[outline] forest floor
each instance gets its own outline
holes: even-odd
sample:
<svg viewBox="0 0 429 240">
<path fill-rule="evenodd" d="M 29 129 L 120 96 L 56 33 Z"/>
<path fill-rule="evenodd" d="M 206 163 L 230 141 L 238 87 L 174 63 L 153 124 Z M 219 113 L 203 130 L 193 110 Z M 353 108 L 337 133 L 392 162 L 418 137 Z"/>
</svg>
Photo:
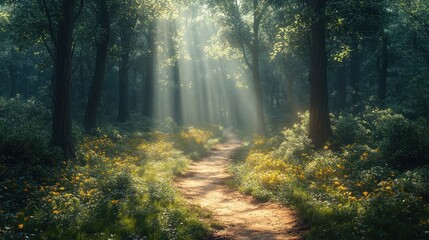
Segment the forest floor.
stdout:
<svg viewBox="0 0 429 240">
<path fill-rule="evenodd" d="M 176 185 L 187 201 L 191 204 L 197 205 L 211 212 L 211 215 L 217 226 L 213 236 L 217 239 L 255 240 L 286 239 L 300 239 L 305 229 L 297 214 L 292 210 L 274 203 L 258 203 L 250 196 L 244 195 L 230 188 L 226 184 L 230 176 L 227 171 L 232 153 L 241 146 L 241 142 L 236 135 L 230 132 L 226 132 L 226 141 L 212 149 L 208 156 L 200 160 L 192 163 L 187 174 L 181 177 L 176 180 Z"/>
</svg>

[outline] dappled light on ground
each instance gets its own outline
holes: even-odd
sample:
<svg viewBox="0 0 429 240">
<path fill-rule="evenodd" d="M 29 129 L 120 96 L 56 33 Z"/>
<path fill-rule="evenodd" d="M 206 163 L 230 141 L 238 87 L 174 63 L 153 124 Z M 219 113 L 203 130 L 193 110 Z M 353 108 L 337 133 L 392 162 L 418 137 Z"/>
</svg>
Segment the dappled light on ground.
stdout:
<svg viewBox="0 0 429 240">
<path fill-rule="evenodd" d="M 240 240 L 261 240 L 300 239 L 304 229 L 295 212 L 289 209 L 273 203 L 261 203 L 255 202 L 251 196 L 245 196 L 227 187 L 227 182 L 230 176 L 227 172 L 231 154 L 241 146 L 241 142 L 234 133 L 227 132 L 225 142 L 215 147 L 208 156 L 191 164 L 189 170 L 184 177 L 178 179 L 176 185 L 190 204 L 195 204 L 211 212 L 213 218 L 219 225 L 215 232 L 215 236 L 223 238 L 228 238 Z"/>
</svg>

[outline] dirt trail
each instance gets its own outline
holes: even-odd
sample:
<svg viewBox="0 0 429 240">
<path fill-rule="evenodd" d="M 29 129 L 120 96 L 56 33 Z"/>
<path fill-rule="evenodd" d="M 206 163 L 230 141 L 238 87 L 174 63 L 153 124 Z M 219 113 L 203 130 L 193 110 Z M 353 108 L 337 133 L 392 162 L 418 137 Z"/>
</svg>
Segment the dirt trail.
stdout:
<svg viewBox="0 0 429 240">
<path fill-rule="evenodd" d="M 251 196 L 246 196 L 225 186 L 226 180 L 230 177 L 226 170 L 228 166 L 231 154 L 242 144 L 235 134 L 226 131 L 226 141 L 212 150 L 209 156 L 191 164 L 189 171 L 184 177 L 177 179 L 176 185 L 183 195 L 191 204 L 195 204 L 212 212 L 213 219 L 223 227 L 214 233 L 215 238 L 227 239 L 246 240 L 295 239 L 301 239 L 302 231 L 302 226 L 295 213 L 291 210 L 272 203 L 255 203 Z"/>
</svg>

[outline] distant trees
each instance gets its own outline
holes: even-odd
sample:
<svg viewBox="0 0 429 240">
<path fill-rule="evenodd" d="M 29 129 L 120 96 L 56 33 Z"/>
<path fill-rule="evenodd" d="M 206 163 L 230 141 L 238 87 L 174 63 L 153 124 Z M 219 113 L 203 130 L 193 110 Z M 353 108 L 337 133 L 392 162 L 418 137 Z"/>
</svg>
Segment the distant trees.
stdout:
<svg viewBox="0 0 429 240">
<path fill-rule="evenodd" d="M 188 38 L 199 45 L 196 59 L 189 59 L 187 46 L 178 44 L 183 36 L 180 19 L 174 10 L 184 6 L 182 2 L 146 0 L 86 0 L 84 5 L 82 0 L 30 0 L 26 1 L 4 1 L 0 3 L 0 78 L 0 94 L 5 97 L 14 97 L 19 94 L 25 97 L 35 96 L 53 109 L 52 143 L 62 148 L 67 156 L 73 156 L 71 113 L 82 121 L 87 133 L 97 127 L 97 117 L 115 114 L 119 123 L 130 119 L 130 112 L 139 108 L 142 115 L 149 118 L 154 117 L 154 89 L 157 70 L 163 71 L 161 91 L 172 93 L 165 101 L 172 105 L 167 111 L 179 125 L 187 116 L 180 116 L 185 112 L 186 96 L 190 91 L 197 91 L 201 100 L 196 111 L 202 121 L 222 122 L 222 116 L 234 116 L 235 125 L 239 125 L 240 111 L 252 111 L 256 123 L 255 132 L 262 134 L 285 122 L 292 123 L 297 111 L 311 109 L 309 136 L 316 147 L 322 147 L 331 135 L 329 111 L 360 114 L 366 105 L 373 104 L 379 107 L 387 107 L 391 104 L 404 107 L 406 113 L 415 111 L 427 112 L 427 98 L 429 63 L 429 3 L 423 0 L 363 1 L 345 0 L 311 0 L 307 1 L 275 0 L 232 1 L 222 0 L 185 1 L 202 11 L 207 11 L 200 4 L 207 4 L 218 24 L 213 39 L 198 39 L 206 36 L 206 32 Z M 241 82 L 243 89 L 253 89 L 252 100 L 236 105 L 223 103 L 218 95 L 209 97 L 210 83 L 191 81 L 185 90 L 186 80 L 179 77 L 191 75 L 200 78 L 244 79 L 245 71 L 232 77 L 222 70 L 228 67 L 228 61 L 238 60 L 237 68 L 248 68 L 249 82 Z M 218 41 L 227 46 L 225 53 L 233 56 L 207 63 L 213 68 L 200 70 L 206 49 L 204 44 Z M 193 62 L 193 67 L 189 71 L 179 64 Z M 157 28 L 159 21 L 175 27 Z M 215 106 L 210 110 L 203 107 L 211 104 Z M 192 28 L 193 20 L 189 19 L 188 27 Z M 230 82 L 227 87 L 231 87 L 237 82 Z M 157 38 L 157 33 L 162 33 L 163 37 Z M 132 107 L 127 106 L 130 98 Z M 230 101 L 239 97 L 231 96 Z M 421 96 L 413 101 L 413 96 Z"/>
<path fill-rule="evenodd" d="M 260 72 L 260 28 L 269 3 L 263 0 L 252 0 L 251 2 L 229 1 L 209 1 L 209 3 L 215 6 L 222 15 L 222 22 L 225 26 L 226 35 L 227 34 L 232 46 L 239 49 L 242 53 L 245 62 L 252 72 L 252 85 L 254 91 L 256 115 L 257 115 L 256 124 L 256 132 L 260 134 L 264 135 L 266 131 L 265 126 L 265 115 L 263 105 L 263 99 L 262 86 Z M 247 21 L 250 17 L 251 21 Z"/>
<path fill-rule="evenodd" d="M 111 1 L 103 0 L 96 0 L 95 3 L 97 26 L 95 41 L 96 50 L 95 69 L 88 96 L 88 101 L 86 105 L 84 119 L 84 125 L 86 132 L 89 132 L 96 127 L 96 119 L 97 111 L 101 98 L 102 89 L 102 85 L 104 81 L 106 69 L 106 65 L 108 53 L 108 47 L 110 38 L 111 26 L 111 16 L 109 2 Z"/>
</svg>

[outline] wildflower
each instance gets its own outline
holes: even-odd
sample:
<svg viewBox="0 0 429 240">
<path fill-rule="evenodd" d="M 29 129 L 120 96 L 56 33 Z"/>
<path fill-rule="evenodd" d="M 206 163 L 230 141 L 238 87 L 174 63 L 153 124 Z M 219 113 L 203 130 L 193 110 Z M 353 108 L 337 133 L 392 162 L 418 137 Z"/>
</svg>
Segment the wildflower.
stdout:
<svg viewBox="0 0 429 240">
<path fill-rule="evenodd" d="M 119 200 L 111 200 L 111 203 L 114 204 L 118 204 L 119 202 Z"/>
<path fill-rule="evenodd" d="M 361 194 L 364 194 L 362 195 L 366 197 L 370 194 L 366 191 Z"/>
<path fill-rule="evenodd" d="M 22 230 L 24 228 L 24 224 L 19 224 L 18 227 L 19 230 Z"/>
<path fill-rule="evenodd" d="M 53 210 L 53 212 L 52 213 L 56 215 L 62 212 L 59 210 Z"/>
</svg>

